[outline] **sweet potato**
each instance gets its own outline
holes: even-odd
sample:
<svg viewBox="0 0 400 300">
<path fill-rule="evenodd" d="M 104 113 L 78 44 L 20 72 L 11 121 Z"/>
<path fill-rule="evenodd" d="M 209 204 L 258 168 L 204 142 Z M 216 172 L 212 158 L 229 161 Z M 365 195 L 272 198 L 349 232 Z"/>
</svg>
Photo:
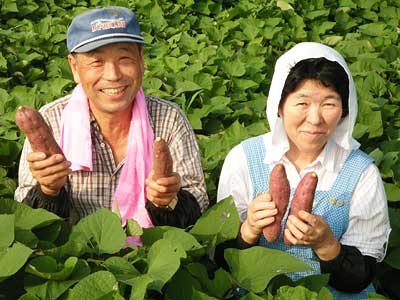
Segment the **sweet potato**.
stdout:
<svg viewBox="0 0 400 300">
<path fill-rule="evenodd" d="M 35 109 L 23 106 L 21 106 L 17 109 L 16 116 L 16 124 L 29 140 L 31 147 L 34 152 L 44 152 L 47 156 L 55 154 L 63 154 L 61 149 L 55 140 L 50 129 L 44 120 L 41 114 Z"/>
<path fill-rule="evenodd" d="M 153 144 L 153 158 L 152 169 L 154 173 L 153 179 L 156 180 L 159 178 L 169 176 L 173 173 L 173 162 L 167 143 L 161 137 L 157 137 Z"/>
<path fill-rule="evenodd" d="M 295 191 L 288 216 L 293 215 L 297 217 L 300 210 L 303 210 L 310 213 L 312 209 L 316 187 L 318 182 L 318 178 L 316 172 L 310 172 L 305 174 L 299 183 Z M 286 245 L 291 245 L 290 241 L 288 241 L 284 236 L 284 241 Z"/>
<path fill-rule="evenodd" d="M 278 212 L 273 223 L 269 225 L 263 229 L 263 234 L 266 240 L 270 242 L 273 242 L 277 240 L 280 234 L 281 230 L 281 222 L 287 208 L 290 196 L 290 185 L 286 175 L 285 169 L 283 164 L 277 164 L 272 170 L 270 175 L 269 192 L 271 196 L 272 200 L 276 205 Z"/>
</svg>

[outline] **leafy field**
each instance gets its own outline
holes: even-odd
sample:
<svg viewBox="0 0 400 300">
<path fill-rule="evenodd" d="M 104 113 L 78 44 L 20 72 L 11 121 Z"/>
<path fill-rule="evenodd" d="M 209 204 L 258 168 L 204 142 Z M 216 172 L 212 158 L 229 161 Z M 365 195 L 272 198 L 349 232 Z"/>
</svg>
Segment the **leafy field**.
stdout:
<svg viewBox="0 0 400 300">
<path fill-rule="evenodd" d="M 339 1 L 321 0 L 285 0 L 270 1 L 252 0 L 230 1 L 192 0 L 160 1 L 118 0 L 114 1 L 96 0 L 89 1 L 69 0 L 0 0 L 0 194 L 1 198 L 11 198 L 16 186 L 18 159 L 23 140 L 15 124 L 15 110 L 21 104 L 38 107 L 70 92 L 73 87 L 72 78 L 66 58 L 65 32 L 73 16 L 89 7 L 112 4 L 130 7 L 138 16 L 146 42 L 145 55 L 146 71 L 143 85 L 146 93 L 160 96 L 179 104 L 188 116 L 198 137 L 210 198 L 214 203 L 219 172 L 226 154 L 235 145 L 245 138 L 268 131 L 265 113 L 266 100 L 275 61 L 285 51 L 300 41 L 319 41 L 334 47 L 344 56 L 354 76 L 359 98 L 359 113 L 354 136 L 361 142 L 363 150 L 374 157 L 384 180 L 390 208 L 392 231 L 384 267 L 391 271 L 400 270 L 400 41 L 399 36 L 400 4 L 399 0 L 343 0 Z M 384 280 L 377 280 L 377 286 L 381 285 Z"/>
</svg>

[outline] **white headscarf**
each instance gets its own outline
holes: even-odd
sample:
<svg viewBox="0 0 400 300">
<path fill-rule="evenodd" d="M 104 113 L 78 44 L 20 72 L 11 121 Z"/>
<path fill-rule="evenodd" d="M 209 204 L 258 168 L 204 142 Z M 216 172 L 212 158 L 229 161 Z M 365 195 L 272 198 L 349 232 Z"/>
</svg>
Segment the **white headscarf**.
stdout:
<svg viewBox="0 0 400 300">
<path fill-rule="evenodd" d="M 347 150 L 356 149 L 361 145 L 352 137 L 352 133 L 355 123 L 357 115 L 357 97 L 353 79 L 350 71 L 342 56 L 334 49 L 322 44 L 313 42 L 304 42 L 298 44 L 285 53 L 277 60 L 269 92 L 266 111 L 271 133 L 268 138 L 270 138 L 275 150 L 270 158 L 271 161 L 278 161 L 290 148 L 287 136 L 283 124 L 282 119 L 278 117 L 279 104 L 283 88 L 287 77 L 292 67 L 302 60 L 312 58 L 318 58 L 323 57 L 331 61 L 338 62 L 344 69 L 348 76 L 349 82 L 349 93 L 348 104 L 349 112 L 347 116 L 341 120 L 331 138 L 337 145 Z"/>
</svg>

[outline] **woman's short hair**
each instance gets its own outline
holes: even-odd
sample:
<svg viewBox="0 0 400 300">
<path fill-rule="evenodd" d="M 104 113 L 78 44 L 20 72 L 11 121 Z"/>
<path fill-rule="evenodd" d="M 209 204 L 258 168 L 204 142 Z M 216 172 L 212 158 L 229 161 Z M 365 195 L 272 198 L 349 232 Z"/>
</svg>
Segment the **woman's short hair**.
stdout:
<svg viewBox="0 0 400 300">
<path fill-rule="evenodd" d="M 348 115 L 349 79 L 348 81 L 348 76 L 343 67 L 338 63 L 327 59 L 323 57 L 319 58 L 313 58 L 302 60 L 292 67 L 286 79 L 282 93 L 280 102 L 280 106 L 283 105 L 284 101 L 289 94 L 296 90 L 296 89 L 301 82 L 305 80 L 316 80 L 320 82 L 325 86 L 334 88 L 341 97 L 342 103 L 342 118 Z"/>
</svg>

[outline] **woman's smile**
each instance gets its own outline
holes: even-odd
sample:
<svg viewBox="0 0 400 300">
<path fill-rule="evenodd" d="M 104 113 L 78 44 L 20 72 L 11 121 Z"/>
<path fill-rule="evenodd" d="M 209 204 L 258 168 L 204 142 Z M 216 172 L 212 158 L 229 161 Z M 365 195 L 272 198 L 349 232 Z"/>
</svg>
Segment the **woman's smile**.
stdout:
<svg viewBox="0 0 400 300">
<path fill-rule="evenodd" d="M 280 116 L 282 117 L 284 126 L 291 146 L 289 152 L 301 153 L 310 155 L 316 158 L 321 152 L 324 146 L 335 130 L 341 118 L 342 110 L 341 98 L 334 88 L 328 86 L 324 86 L 321 82 L 314 80 L 304 80 L 295 90 L 286 97 L 280 109 Z"/>
</svg>

